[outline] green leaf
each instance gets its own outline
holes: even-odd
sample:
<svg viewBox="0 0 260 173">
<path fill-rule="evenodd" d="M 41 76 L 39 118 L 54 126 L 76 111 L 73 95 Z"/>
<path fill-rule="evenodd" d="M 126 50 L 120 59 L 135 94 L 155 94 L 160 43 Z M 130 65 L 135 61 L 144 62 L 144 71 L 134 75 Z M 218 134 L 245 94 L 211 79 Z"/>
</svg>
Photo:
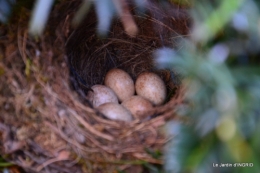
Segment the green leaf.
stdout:
<svg viewBox="0 0 260 173">
<path fill-rule="evenodd" d="M 225 1 L 227 0 L 222 0 L 220 6 L 216 9 L 211 12 L 211 14 L 209 14 L 205 21 L 200 22 L 202 23 L 197 24 L 195 29 L 192 35 L 194 40 L 201 42 L 203 44 L 205 44 L 217 34 L 230 20 L 235 11 L 237 11 L 240 6 L 244 3 L 244 0 L 233 0 Z M 201 9 L 202 12 L 205 9 Z"/>
<path fill-rule="evenodd" d="M 47 22 L 48 17 L 52 6 L 54 1 L 55 0 L 37 0 L 37 1 L 35 4 L 29 26 L 29 33 L 33 35 L 40 35 L 42 34 L 44 29 Z"/>
</svg>

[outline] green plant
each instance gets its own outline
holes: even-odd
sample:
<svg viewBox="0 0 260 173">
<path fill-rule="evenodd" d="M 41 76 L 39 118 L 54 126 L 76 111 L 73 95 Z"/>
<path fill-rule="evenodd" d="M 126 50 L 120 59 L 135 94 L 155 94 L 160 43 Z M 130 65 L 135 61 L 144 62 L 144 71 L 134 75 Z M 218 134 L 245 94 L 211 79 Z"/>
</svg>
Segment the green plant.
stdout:
<svg viewBox="0 0 260 173">
<path fill-rule="evenodd" d="M 255 58 L 259 57 L 260 33 L 258 22 L 260 21 L 259 8 L 259 4 L 253 1 L 220 1 L 216 4 L 207 1 L 203 1 L 194 6 L 193 13 L 196 17 L 191 39 L 182 41 L 182 49 L 178 51 L 165 48 L 159 50 L 155 53 L 157 62 L 159 67 L 167 68 L 171 68 L 178 71 L 184 78 L 183 83 L 187 90 L 185 97 L 189 104 L 182 115 L 189 117 L 189 123 L 183 123 L 175 121 L 169 123 L 167 130 L 169 134 L 174 136 L 171 142 L 167 145 L 165 155 L 165 168 L 166 172 L 242 172 L 260 172 L 259 148 L 260 144 L 260 133 L 259 129 L 260 121 L 260 110 L 259 106 L 260 102 L 260 71 L 258 66 L 260 61 Z M 221 167 L 220 164 L 228 164 Z"/>
<path fill-rule="evenodd" d="M 0 155 L 0 170 L 1 170 L 8 167 L 13 166 L 13 164 L 4 160 Z"/>
</svg>

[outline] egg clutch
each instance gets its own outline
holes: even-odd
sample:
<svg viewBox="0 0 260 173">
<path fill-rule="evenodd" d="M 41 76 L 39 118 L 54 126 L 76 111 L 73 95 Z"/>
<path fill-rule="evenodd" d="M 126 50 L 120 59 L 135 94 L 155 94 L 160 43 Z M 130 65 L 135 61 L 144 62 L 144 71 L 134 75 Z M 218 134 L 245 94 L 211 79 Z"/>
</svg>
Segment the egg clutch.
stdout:
<svg viewBox="0 0 260 173">
<path fill-rule="evenodd" d="M 115 68 L 110 70 L 105 76 L 104 85 L 95 85 L 90 88 L 93 90 L 88 92 L 87 98 L 97 110 L 109 119 L 114 120 L 126 121 L 127 122 L 131 121 L 134 119 L 143 119 L 146 112 L 151 109 L 155 106 L 161 105 L 165 100 L 167 94 L 166 87 L 163 81 L 157 74 L 150 72 L 144 72 L 140 74 L 137 78 L 135 84 L 131 77 L 128 73 L 120 69 Z"/>
</svg>

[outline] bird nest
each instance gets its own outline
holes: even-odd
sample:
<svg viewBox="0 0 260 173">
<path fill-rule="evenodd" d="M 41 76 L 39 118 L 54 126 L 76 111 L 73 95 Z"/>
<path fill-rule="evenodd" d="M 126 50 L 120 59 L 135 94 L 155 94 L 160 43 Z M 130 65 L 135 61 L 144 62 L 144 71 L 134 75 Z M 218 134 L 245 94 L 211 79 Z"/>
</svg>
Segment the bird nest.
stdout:
<svg viewBox="0 0 260 173">
<path fill-rule="evenodd" d="M 0 145 L 0 153 L 6 160 L 20 166 L 28 172 L 111 172 L 117 170 L 123 170 L 130 172 L 139 170 L 143 168 L 133 166 L 147 163 L 162 164 L 162 157 L 157 154 L 162 152 L 164 144 L 170 139 L 165 136 L 163 127 L 169 120 L 175 118 L 175 106 L 182 103 L 183 90 L 175 72 L 167 70 L 159 70 L 154 67 L 153 56 L 153 50 L 165 46 L 176 48 L 178 38 L 187 35 L 190 21 L 184 8 L 174 3 L 164 8 L 155 3 L 151 3 L 145 15 L 132 14 L 140 32 L 133 38 L 124 32 L 120 19 L 114 19 L 109 33 L 106 38 L 97 37 L 95 11 L 91 10 L 86 18 L 78 28 L 73 29 L 70 24 L 75 11 L 79 5 L 78 1 L 65 1 L 55 6 L 52 12 L 51 17 L 44 35 L 36 39 L 29 36 L 27 31 L 29 11 L 25 8 L 21 9 L 21 14 L 19 18 L 13 18 L 8 26 L 0 26 Z M 110 69 L 116 67 L 125 70 L 134 80 L 141 72 L 150 71 L 157 73 L 165 82 L 170 96 L 168 100 L 164 105 L 155 107 L 147 112 L 148 119 L 142 121 L 138 120 L 128 123 L 105 119 L 98 111 L 93 108 L 85 97 L 90 87 L 96 84 L 102 84 L 106 73 Z"/>
</svg>

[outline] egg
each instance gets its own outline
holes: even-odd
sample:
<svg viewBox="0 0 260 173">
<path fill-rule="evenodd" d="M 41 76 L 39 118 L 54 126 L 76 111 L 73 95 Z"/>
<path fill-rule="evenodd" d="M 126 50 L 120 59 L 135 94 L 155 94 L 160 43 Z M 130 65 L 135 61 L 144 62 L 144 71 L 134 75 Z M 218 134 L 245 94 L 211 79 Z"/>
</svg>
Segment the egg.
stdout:
<svg viewBox="0 0 260 173">
<path fill-rule="evenodd" d="M 131 78 L 129 74 L 124 71 L 120 69 L 113 69 L 109 71 L 108 72 L 105 77 L 105 82 L 104 80 L 105 85 L 109 87 L 115 92 L 118 97 L 119 101 L 121 101 L 121 102 L 129 98 L 133 95 L 134 95 L 135 91 L 133 79 Z"/>
<path fill-rule="evenodd" d="M 166 87 L 163 81 L 157 74 L 149 72 L 144 72 L 139 75 L 136 80 L 135 87 L 137 95 L 141 96 L 150 101 L 155 105 L 159 105 L 163 103 L 166 98 Z"/>
<path fill-rule="evenodd" d="M 122 105 L 114 103 L 106 103 L 101 105 L 96 109 L 100 112 L 106 117 L 109 119 L 114 120 L 116 120 L 128 122 L 132 121 L 132 119 L 133 119 L 131 114 L 130 111 L 123 107 Z"/>
<path fill-rule="evenodd" d="M 90 88 L 94 91 L 89 91 L 88 95 L 87 97 L 92 104 L 94 108 L 98 107 L 98 106 L 108 102 L 118 103 L 118 99 L 114 91 L 110 88 L 106 86 L 102 85 L 95 85 Z"/>
<path fill-rule="evenodd" d="M 131 113 L 136 119 L 141 119 L 145 118 L 144 115 L 147 111 L 152 109 L 153 107 L 152 103 L 146 99 L 140 96 L 133 96 L 121 103 L 121 105 L 128 109 Z"/>
</svg>

